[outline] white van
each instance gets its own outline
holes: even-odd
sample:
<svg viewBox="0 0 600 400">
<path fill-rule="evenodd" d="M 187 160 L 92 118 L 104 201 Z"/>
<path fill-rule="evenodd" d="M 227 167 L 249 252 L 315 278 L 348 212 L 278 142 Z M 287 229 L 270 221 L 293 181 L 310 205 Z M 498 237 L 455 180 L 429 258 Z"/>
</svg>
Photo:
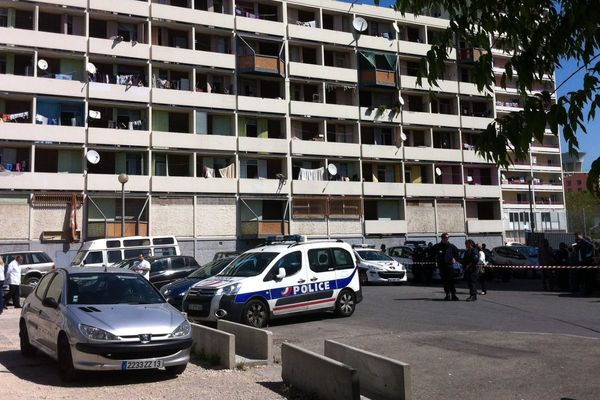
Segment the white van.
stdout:
<svg viewBox="0 0 600 400">
<path fill-rule="evenodd" d="M 70 266 L 110 266 L 123 260 L 136 257 L 143 253 L 146 256 L 158 256 L 181 255 L 180 250 L 175 236 L 131 236 L 118 238 L 100 239 L 84 242 L 79 251 L 73 260 Z"/>
<path fill-rule="evenodd" d="M 265 245 L 248 251 L 239 256 L 220 273 L 213 277 L 199 282 L 191 287 L 183 301 L 183 310 L 191 321 L 200 321 L 215 320 L 221 318 L 240 322 L 257 327 L 264 327 L 271 318 L 304 312 L 333 310 L 340 316 L 347 317 L 353 314 L 356 304 L 362 300 L 357 263 L 352 249 L 349 244 L 339 241 L 310 241 L 306 242 L 281 242 Z"/>
</svg>

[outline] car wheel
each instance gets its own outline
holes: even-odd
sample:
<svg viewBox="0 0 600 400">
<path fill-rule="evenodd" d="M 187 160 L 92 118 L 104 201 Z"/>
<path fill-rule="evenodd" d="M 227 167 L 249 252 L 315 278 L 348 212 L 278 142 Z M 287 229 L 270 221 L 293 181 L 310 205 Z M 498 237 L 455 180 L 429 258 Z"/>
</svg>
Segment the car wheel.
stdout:
<svg viewBox="0 0 600 400">
<path fill-rule="evenodd" d="M 21 319 L 19 324 L 20 330 L 19 329 L 20 345 L 20 350 L 23 357 L 31 357 L 35 355 L 36 351 L 35 347 L 32 346 L 29 340 L 29 338 L 26 323 L 24 319 Z"/>
<path fill-rule="evenodd" d="M 368 277 L 366 271 L 359 271 L 359 281 L 361 286 L 365 286 L 369 284 Z"/>
<path fill-rule="evenodd" d="M 24 279 L 23 284 L 29 286 L 37 286 L 41 278 L 40 276 L 29 276 Z"/>
<path fill-rule="evenodd" d="M 186 370 L 187 364 L 188 363 L 180 365 L 170 366 L 165 367 L 165 370 L 168 375 L 172 376 L 176 376 L 181 374 Z"/>
<path fill-rule="evenodd" d="M 58 340 L 57 347 L 58 359 L 59 375 L 61 379 L 66 382 L 72 381 L 76 379 L 78 375 L 77 371 L 74 367 L 72 357 L 70 345 L 66 336 L 64 333 L 61 333 Z"/>
<path fill-rule="evenodd" d="M 354 313 L 356 304 L 356 297 L 353 291 L 348 290 L 344 290 L 339 294 L 335 304 L 335 310 L 337 315 L 341 317 L 349 317 Z"/>
<path fill-rule="evenodd" d="M 246 304 L 243 310 L 242 315 L 242 321 L 244 324 L 252 326 L 258 328 L 262 328 L 267 325 L 269 311 L 265 303 L 257 299 L 253 299 Z"/>
</svg>

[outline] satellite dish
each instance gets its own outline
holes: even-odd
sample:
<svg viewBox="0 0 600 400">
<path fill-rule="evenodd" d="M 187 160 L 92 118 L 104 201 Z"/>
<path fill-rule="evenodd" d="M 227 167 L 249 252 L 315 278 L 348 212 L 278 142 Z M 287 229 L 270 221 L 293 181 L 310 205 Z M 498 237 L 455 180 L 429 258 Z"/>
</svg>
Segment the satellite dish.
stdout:
<svg viewBox="0 0 600 400">
<path fill-rule="evenodd" d="M 352 24 L 355 30 L 359 32 L 363 32 L 367 29 L 368 25 L 367 21 L 364 18 L 360 17 L 355 17 Z"/>
<path fill-rule="evenodd" d="M 442 174 L 442 172 L 440 168 L 438 167 L 436 167 L 435 170 L 435 172 L 437 176 L 441 176 Z"/>
<path fill-rule="evenodd" d="M 327 169 L 330 175 L 334 176 L 337 175 L 338 171 L 336 165 L 335 165 L 331 163 L 329 165 L 328 163 Z"/>
<path fill-rule="evenodd" d="M 396 21 L 394 21 L 392 25 L 394 30 L 398 33 L 400 32 L 399 28 Z"/>
<path fill-rule="evenodd" d="M 403 107 L 405 103 L 405 102 L 403 98 L 403 97 L 400 96 L 399 99 L 399 104 Z"/>
<path fill-rule="evenodd" d="M 47 61 L 43 59 L 39 59 L 37 64 L 39 69 L 44 71 L 47 70 L 48 66 L 48 62 Z"/>
<path fill-rule="evenodd" d="M 89 110 L 89 117 L 93 119 L 101 119 L 101 111 Z"/>
<path fill-rule="evenodd" d="M 100 159 L 100 156 L 98 152 L 94 150 L 90 150 L 85 154 L 86 158 L 89 163 L 94 165 L 99 163 Z"/>
<path fill-rule="evenodd" d="M 401 131 L 400 136 L 401 141 L 403 141 L 403 142 L 407 140 L 407 136 L 403 131 L 402 133 Z"/>
<path fill-rule="evenodd" d="M 97 72 L 97 68 L 96 67 L 93 63 L 89 62 L 88 62 L 86 66 L 86 71 L 91 74 L 95 74 Z"/>
</svg>

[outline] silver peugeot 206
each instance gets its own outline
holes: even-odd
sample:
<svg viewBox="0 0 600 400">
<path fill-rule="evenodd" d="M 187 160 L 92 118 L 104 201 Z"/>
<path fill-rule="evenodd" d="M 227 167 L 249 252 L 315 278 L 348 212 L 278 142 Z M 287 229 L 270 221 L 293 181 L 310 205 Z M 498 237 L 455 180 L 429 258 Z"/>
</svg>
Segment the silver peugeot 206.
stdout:
<svg viewBox="0 0 600 400">
<path fill-rule="evenodd" d="M 184 315 L 166 302 L 156 289 L 142 276 L 130 270 L 106 268 L 62 268 L 46 274 L 24 302 L 20 320 L 20 345 L 22 356 L 31 356 L 38 350 L 57 360 L 60 377 L 67 381 L 76 378 L 79 370 L 124 370 L 164 368 L 168 374 L 177 375 L 184 371 L 189 361 L 192 342 L 191 327 Z"/>
</svg>

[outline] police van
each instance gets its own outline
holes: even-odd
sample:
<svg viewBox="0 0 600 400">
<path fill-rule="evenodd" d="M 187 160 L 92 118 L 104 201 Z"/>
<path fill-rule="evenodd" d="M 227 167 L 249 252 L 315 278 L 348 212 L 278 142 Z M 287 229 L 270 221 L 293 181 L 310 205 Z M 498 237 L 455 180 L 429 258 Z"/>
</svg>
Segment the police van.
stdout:
<svg viewBox="0 0 600 400">
<path fill-rule="evenodd" d="M 244 323 L 256 327 L 264 327 L 271 318 L 276 318 L 298 313 L 334 310 L 339 316 L 348 317 L 352 315 L 356 306 L 362 299 L 356 259 L 349 244 L 339 241 L 307 241 L 302 236 L 291 242 L 287 240 L 270 243 L 248 251 L 239 256 L 219 274 L 211 278 L 199 282 L 191 287 L 183 301 L 183 310 L 191 321 L 213 321 L 221 318 Z"/>
</svg>

